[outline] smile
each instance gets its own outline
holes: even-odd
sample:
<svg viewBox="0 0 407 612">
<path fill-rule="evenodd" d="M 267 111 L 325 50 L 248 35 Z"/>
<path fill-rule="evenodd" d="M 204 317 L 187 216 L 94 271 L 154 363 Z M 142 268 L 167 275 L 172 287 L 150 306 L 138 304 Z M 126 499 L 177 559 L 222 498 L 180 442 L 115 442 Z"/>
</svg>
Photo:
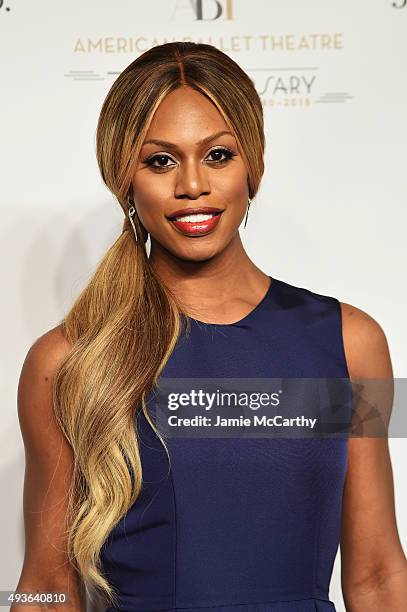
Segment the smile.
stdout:
<svg viewBox="0 0 407 612">
<path fill-rule="evenodd" d="M 223 211 L 217 213 L 207 214 L 199 213 L 186 215 L 173 218 L 169 220 L 182 234 L 189 236 L 196 236 L 205 235 L 213 231 L 217 226 Z"/>
</svg>

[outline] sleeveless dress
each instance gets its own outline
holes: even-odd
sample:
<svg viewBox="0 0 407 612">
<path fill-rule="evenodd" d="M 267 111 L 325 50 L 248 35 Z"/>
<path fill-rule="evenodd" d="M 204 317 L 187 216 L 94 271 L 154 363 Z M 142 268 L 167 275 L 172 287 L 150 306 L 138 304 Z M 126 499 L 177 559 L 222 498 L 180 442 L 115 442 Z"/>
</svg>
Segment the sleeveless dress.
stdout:
<svg viewBox="0 0 407 612">
<path fill-rule="evenodd" d="M 142 412 L 137 410 L 136 417 L 143 473 L 143 487 L 138 499 L 112 531 L 102 547 L 101 558 L 105 575 L 120 595 L 118 608 L 109 607 L 108 612 L 335 612 L 335 605 L 329 598 L 329 586 L 335 558 L 338 550 L 343 488 L 348 459 L 347 438 L 310 438 L 290 439 L 270 437 L 188 438 L 171 438 L 166 441 L 171 459 L 171 469 L 165 450 Z M 232 324 L 211 324 L 192 319 L 190 335 L 180 338 L 160 378 L 245 377 L 260 378 L 289 377 L 326 377 L 349 379 L 343 344 L 340 305 L 337 299 L 270 277 L 270 285 L 262 300 L 246 317 Z"/>
</svg>

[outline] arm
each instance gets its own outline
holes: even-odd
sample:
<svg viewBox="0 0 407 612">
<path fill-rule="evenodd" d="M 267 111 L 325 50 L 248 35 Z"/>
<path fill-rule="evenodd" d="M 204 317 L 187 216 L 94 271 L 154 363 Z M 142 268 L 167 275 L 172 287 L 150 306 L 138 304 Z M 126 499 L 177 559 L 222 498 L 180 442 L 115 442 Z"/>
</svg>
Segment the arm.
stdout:
<svg viewBox="0 0 407 612">
<path fill-rule="evenodd" d="M 28 352 L 21 371 L 17 396 L 19 422 L 25 449 L 24 512 L 25 540 L 25 556 L 19 581 L 15 591 L 43 592 L 57 591 L 68 593 L 70 604 L 43 607 L 13 603 L 10 612 L 35 612 L 44 609 L 62 612 L 85 612 L 85 592 L 81 581 L 64 551 L 65 545 L 63 531 L 66 527 L 65 516 L 73 456 L 72 451 L 54 419 L 52 396 L 52 382 L 56 366 L 70 349 L 59 327 L 56 327 L 37 339 Z"/>
<path fill-rule="evenodd" d="M 347 612 L 403 612 L 407 605 L 407 562 L 399 538 L 396 521 L 392 468 L 387 437 L 349 437 L 349 461 L 344 490 L 340 546 L 341 554 L 341 575 L 342 589 Z M 376 321 L 366 313 L 348 304 L 342 303 L 343 338 L 350 379 L 358 378 L 385 379 L 393 382 L 393 374 L 387 341 L 384 332 Z"/>
</svg>

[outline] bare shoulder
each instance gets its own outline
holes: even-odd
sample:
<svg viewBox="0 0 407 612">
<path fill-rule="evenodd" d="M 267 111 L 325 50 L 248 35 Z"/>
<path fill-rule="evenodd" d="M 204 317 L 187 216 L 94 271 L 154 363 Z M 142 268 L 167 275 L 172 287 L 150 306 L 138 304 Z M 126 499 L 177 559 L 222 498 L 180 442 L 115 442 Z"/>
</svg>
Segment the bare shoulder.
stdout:
<svg viewBox="0 0 407 612">
<path fill-rule="evenodd" d="M 53 412 L 52 397 L 52 385 L 55 372 L 58 366 L 70 350 L 70 346 L 64 334 L 62 325 L 58 325 L 37 338 L 30 347 L 24 359 L 19 379 L 17 395 L 18 414 L 24 440 L 25 442 L 29 434 L 32 434 L 32 441 L 41 436 L 40 425 L 48 421 Z"/>
<path fill-rule="evenodd" d="M 62 324 L 51 329 L 36 339 L 30 347 L 23 362 L 18 384 L 17 397 L 17 406 L 19 423 L 24 444 L 29 468 L 34 465 L 47 471 L 51 469 L 56 456 L 63 460 L 70 461 L 70 450 L 60 429 L 57 424 L 54 413 L 53 394 L 53 383 L 56 369 L 70 350 L 70 346 L 65 337 Z M 32 481 L 41 480 L 40 469 L 30 469 L 30 474 L 34 477 Z"/>
<path fill-rule="evenodd" d="M 353 305 L 344 302 L 340 302 L 342 321 L 342 329 L 345 353 L 349 372 L 351 377 L 388 378 L 392 378 L 392 367 L 388 343 L 385 332 L 379 322 L 368 313 Z"/>
<path fill-rule="evenodd" d="M 69 351 L 71 347 L 65 335 L 63 325 L 61 324 L 49 330 L 37 338 L 30 347 L 25 360 L 24 364 L 25 366 L 28 361 L 30 365 L 40 362 L 42 365 L 51 366 L 56 365 Z"/>
</svg>

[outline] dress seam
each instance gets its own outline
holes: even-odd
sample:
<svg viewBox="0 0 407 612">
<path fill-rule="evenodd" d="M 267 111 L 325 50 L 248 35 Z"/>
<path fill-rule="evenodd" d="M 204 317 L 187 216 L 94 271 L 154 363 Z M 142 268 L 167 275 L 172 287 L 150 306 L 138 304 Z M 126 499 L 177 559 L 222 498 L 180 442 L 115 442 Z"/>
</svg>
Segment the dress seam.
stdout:
<svg viewBox="0 0 407 612">
<path fill-rule="evenodd" d="M 170 471 L 171 483 L 173 495 L 173 500 L 174 522 L 174 545 L 173 566 L 174 570 L 173 581 L 173 605 L 174 609 L 177 609 L 177 544 L 178 546 L 177 521 L 176 499 L 175 492 L 175 487 L 172 467 L 170 462 Z"/>
<path fill-rule="evenodd" d="M 314 589 L 316 584 L 319 586 L 319 581 L 317 581 L 317 576 L 319 565 L 319 544 L 320 540 L 321 526 L 322 518 L 320 514 L 321 504 L 321 491 L 319 491 L 318 500 L 318 506 L 319 516 L 316 539 L 315 547 L 314 552 L 314 557 L 313 580 Z M 320 385 L 318 385 L 318 392 L 320 397 Z"/>
</svg>

